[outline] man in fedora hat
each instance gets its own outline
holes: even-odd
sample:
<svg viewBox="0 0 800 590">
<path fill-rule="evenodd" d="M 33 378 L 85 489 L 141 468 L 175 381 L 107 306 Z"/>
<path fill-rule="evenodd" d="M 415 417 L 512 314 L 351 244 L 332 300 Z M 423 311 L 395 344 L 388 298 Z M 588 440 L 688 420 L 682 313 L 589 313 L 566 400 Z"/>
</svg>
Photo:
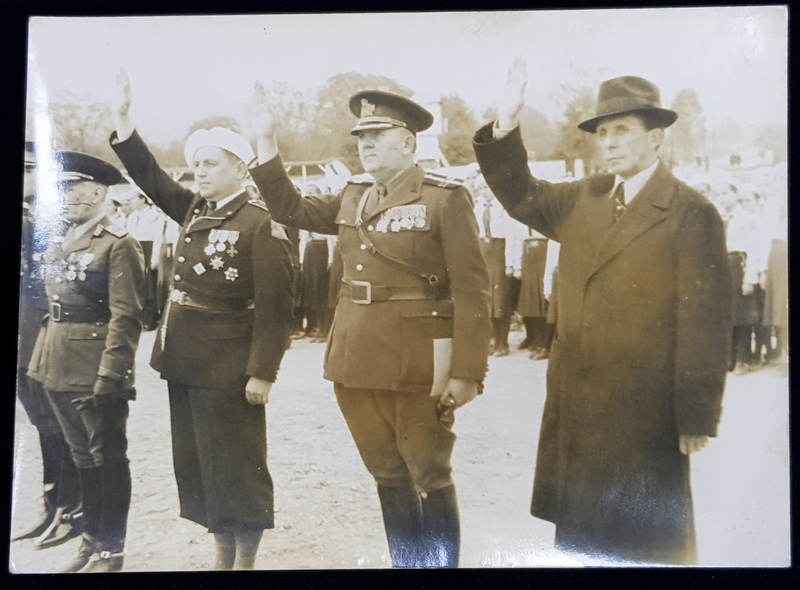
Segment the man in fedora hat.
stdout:
<svg viewBox="0 0 800 590">
<path fill-rule="evenodd" d="M 288 244 L 283 228 L 273 223 L 262 201 L 251 197 L 244 183 L 248 180 L 247 165 L 256 158 L 250 146 L 242 136 L 225 128 L 201 129 L 188 136 L 184 152 L 187 165 L 194 169 L 199 195 L 180 185 L 162 170 L 138 133 L 130 113 L 132 93 L 126 72 L 119 73 L 112 106 L 116 129 L 110 143 L 136 183 L 160 209 L 182 226 L 174 255 L 172 289 L 156 335 L 150 364 L 168 383 L 172 436 L 173 460 L 179 495 L 181 516 L 207 528 L 214 536 L 216 548 L 215 569 L 253 569 L 263 530 L 274 528 L 273 483 L 267 466 L 266 405 L 291 333 L 293 321 L 293 275 Z"/>
<path fill-rule="evenodd" d="M 573 183 L 553 184 L 531 177 L 518 125 L 526 83 L 525 62 L 520 58 L 512 66 L 496 122 L 477 130 L 473 146 L 487 182 L 511 215 L 560 243 L 557 328 L 549 362 L 547 395 L 542 422 L 531 511 L 534 516 L 556 523 L 556 545 L 592 563 L 646 563 L 691 564 L 697 561 L 688 455 L 704 447 L 708 438 L 716 434 L 725 379 L 730 329 L 730 284 L 723 222 L 712 203 L 675 178 L 657 156 L 666 129 L 678 116 L 660 106 L 659 91 L 650 81 L 631 76 L 610 79 L 600 86 L 596 116 L 580 124 L 580 128 L 596 136 L 608 171 Z"/>
<path fill-rule="evenodd" d="M 262 89 L 257 87 L 255 117 L 260 165 L 250 172 L 277 220 L 318 233 L 338 234 L 344 269 L 342 289 L 329 338 L 324 376 L 333 383 L 338 402 L 364 463 L 376 482 L 392 562 L 395 567 L 457 567 L 459 556 L 459 515 L 450 462 L 455 440 L 453 410 L 473 400 L 486 373 L 490 325 L 488 275 L 469 194 L 460 184 L 426 172 L 415 164 L 416 134 L 430 127 L 434 118 L 424 108 L 403 96 L 381 91 L 361 91 L 352 96 L 348 105 L 358 121 L 351 133 L 357 137 L 360 158 L 367 175 L 351 180 L 341 194 L 301 197 L 287 175 L 278 152 L 273 121 Z M 450 366 L 442 354 L 438 363 L 434 359 L 435 346 L 445 350 L 451 341 Z M 432 388 L 435 371 L 444 375 L 442 388 Z"/>
<path fill-rule="evenodd" d="M 127 453 L 127 422 L 130 400 L 135 399 L 134 378 L 134 361 L 140 335 L 144 277 L 144 259 L 139 243 L 123 229 L 113 224 L 106 216 L 105 199 L 109 186 L 122 182 L 123 178 L 118 168 L 103 160 L 83 153 L 66 151 L 54 153 L 59 191 L 64 200 L 64 217 L 70 225 L 65 234 L 52 237 L 42 258 L 42 272 L 49 304 L 47 320 L 36 341 L 29 367 L 29 375 L 44 387 L 72 455 L 80 483 L 83 511 L 82 542 L 76 557 L 64 568 L 64 572 L 110 572 L 122 569 L 131 491 L 131 476 Z"/>
</svg>

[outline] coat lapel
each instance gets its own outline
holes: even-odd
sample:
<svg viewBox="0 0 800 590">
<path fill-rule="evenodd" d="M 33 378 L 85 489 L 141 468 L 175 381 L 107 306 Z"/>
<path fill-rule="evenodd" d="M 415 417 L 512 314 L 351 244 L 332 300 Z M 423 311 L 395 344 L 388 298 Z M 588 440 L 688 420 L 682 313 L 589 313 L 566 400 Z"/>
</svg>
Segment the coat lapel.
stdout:
<svg viewBox="0 0 800 590">
<path fill-rule="evenodd" d="M 395 187 L 391 189 L 381 204 L 373 207 L 368 206 L 365 212 L 365 218 L 368 219 L 378 216 L 389 208 L 405 205 L 415 201 L 419 199 L 421 195 L 421 189 L 424 176 L 424 170 L 416 166 L 414 171 L 409 173 L 408 177 Z M 371 195 L 369 205 L 373 202 Z M 368 190 L 372 191 L 372 187 Z"/>
<path fill-rule="evenodd" d="M 246 191 L 238 196 L 221 208 L 210 214 L 203 215 L 202 213 L 194 216 L 191 221 L 187 224 L 186 230 L 186 234 L 207 230 L 217 227 L 230 217 L 240 208 L 246 204 L 250 197 Z M 201 200 L 198 206 L 203 210 L 204 204 Z"/>
<path fill-rule="evenodd" d="M 667 216 L 669 204 L 672 199 L 674 186 L 674 179 L 663 163 L 659 164 L 653 175 L 633 201 L 625 213 L 610 229 L 603 240 L 594 263 L 587 277 L 588 279 L 617 255 L 624 248 L 645 231 L 662 221 Z"/>
</svg>

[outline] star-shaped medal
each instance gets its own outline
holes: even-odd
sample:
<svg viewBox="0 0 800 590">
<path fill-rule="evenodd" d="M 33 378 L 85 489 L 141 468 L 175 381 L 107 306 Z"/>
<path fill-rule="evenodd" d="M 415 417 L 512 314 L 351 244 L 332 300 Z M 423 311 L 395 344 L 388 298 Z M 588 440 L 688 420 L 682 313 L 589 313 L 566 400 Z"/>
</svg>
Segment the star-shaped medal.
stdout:
<svg viewBox="0 0 800 590">
<path fill-rule="evenodd" d="M 218 256 L 213 256 L 210 261 L 210 265 L 216 270 L 217 270 L 221 269 L 224 265 L 222 258 Z"/>
<path fill-rule="evenodd" d="M 230 267 L 224 273 L 227 280 L 234 281 L 238 278 L 238 271 L 236 268 Z"/>
<path fill-rule="evenodd" d="M 215 245 L 211 243 L 209 243 L 209 244 L 205 246 L 204 251 L 205 254 L 210 256 L 214 254 L 216 251 Z"/>
</svg>

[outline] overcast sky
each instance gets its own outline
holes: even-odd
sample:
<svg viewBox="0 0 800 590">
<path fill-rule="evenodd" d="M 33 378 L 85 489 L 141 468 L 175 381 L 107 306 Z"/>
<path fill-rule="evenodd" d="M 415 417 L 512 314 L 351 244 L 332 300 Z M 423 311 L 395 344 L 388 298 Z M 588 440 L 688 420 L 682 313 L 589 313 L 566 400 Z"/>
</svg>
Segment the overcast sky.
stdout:
<svg viewBox="0 0 800 590">
<path fill-rule="evenodd" d="M 180 138 L 195 119 L 244 105 L 250 100 L 254 80 L 283 83 L 295 90 L 314 90 L 336 73 L 351 72 L 385 75 L 412 89 L 419 101 L 434 100 L 445 94 L 458 94 L 478 113 L 493 105 L 513 56 L 526 55 L 530 80 L 526 102 L 553 119 L 559 117 L 566 106 L 562 87 L 595 86 L 603 79 L 626 74 L 645 76 L 661 88 L 663 105 L 668 107 L 681 88 L 695 89 L 709 125 L 729 117 L 746 125 L 785 124 L 787 108 L 787 10 L 782 7 L 711 8 L 526 12 L 225 16 L 79 18 L 33 18 L 30 22 L 29 92 L 37 96 L 35 111 L 42 112 L 48 95 L 64 89 L 108 100 L 117 69 L 124 63 L 131 77 L 136 121 L 143 133 L 157 141 Z"/>
</svg>

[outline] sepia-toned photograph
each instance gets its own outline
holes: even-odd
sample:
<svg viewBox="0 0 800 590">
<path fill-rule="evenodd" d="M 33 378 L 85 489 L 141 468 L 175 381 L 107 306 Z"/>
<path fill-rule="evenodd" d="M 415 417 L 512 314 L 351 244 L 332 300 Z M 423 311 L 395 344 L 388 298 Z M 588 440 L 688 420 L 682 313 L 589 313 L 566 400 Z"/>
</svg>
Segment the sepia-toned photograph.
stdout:
<svg viewBox="0 0 800 590">
<path fill-rule="evenodd" d="M 15 574 L 208 571 L 640 567 L 788 568 L 791 564 L 788 288 L 788 6 L 719 6 L 700 8 L 147 16 L 31 16 L 28 25 L 16 394 L 8 572 Z"/>
</svg>

